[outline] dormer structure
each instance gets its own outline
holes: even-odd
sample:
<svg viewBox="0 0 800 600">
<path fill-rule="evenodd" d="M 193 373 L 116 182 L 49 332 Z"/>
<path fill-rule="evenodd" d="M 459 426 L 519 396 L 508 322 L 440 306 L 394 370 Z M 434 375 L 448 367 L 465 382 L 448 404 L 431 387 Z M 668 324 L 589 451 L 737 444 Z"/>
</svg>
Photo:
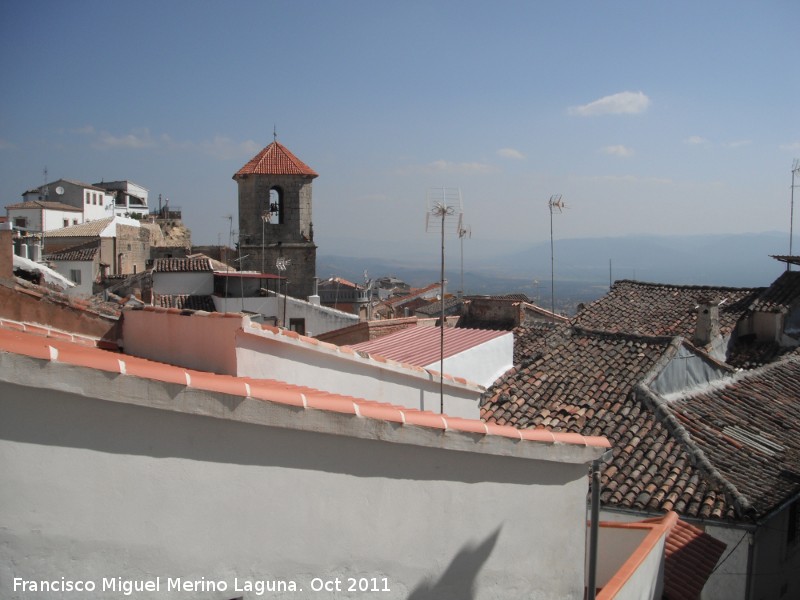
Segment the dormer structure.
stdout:
<svg viewBox="0 0 800 600">
<path fill-rule="evenodd" d="M 282 275 L 288 280 L 288 295 L 305 298 L 313 294 L 316 265 L 316 246 L 313 239 L 312 206 L 312 181 L 318 174 L 275 139 L 232 176 L 238 185 L 239 239 L 242 257 L 247 256 L 242 262 L 242 269 Z"/>
</svg>

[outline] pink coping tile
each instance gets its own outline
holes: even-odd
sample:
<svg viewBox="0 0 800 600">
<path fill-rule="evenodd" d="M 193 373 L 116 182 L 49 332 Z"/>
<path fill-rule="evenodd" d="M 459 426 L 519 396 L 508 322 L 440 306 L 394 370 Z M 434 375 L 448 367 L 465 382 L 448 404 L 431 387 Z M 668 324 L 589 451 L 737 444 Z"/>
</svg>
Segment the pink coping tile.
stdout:
<svg viewBox="0 0 800 600">
<path fill-rule="evenodd" d="M 35 358 L 47 360 L 51 360 L 50 348 L 47 339 L 42 337 L 31 337 L 21 332 L 6 330 L 0 330 L 0 350 L 24 355 Z"/>
<path fill-rule="evenodd" d="M 367 403 L 357 402 L 359 413 L 362 417 L 399 423 L 405 423 L 402 411 L 390 405 L 383 405 L 375 403 Z"/>
<path fill-rule="evenodd" d="M 447 424 L 447 428 L 458 431 L 476 433 L 486 435 L 487 433 L 487 426 L 482 422 L 477 420 L 460 418 L 456 417 L 444 416 Z"/>
<path fill-rule="evenodd" d="M 592 446 L 607 448 L 611 448 L 611 444 L 607 438 L 600 436 L 584 436 L 584 439 L 587 445 Z"/>
<path fill-rule="evenodd" d="M 555 440 L 553 433 L 543 429 L 519 429 L 522 440 L 535 441 L 554 444 Z"/>
<path fill-rule="evenodd" d="M 29 324 L 25 323 L 25 329 L 26 333 L 37 335 L 46 336 L 49 334 L 50 330 L 49 328 L 43 327 L 36 325 Z"/>
<path fill-rule="evenodd" d="M 518 440 L 522 439 L 520 431 L 514 427 L 506 425 L 500 425 L 493 423 L 485 423 L 490 434 L 506 437 Z"/>
<path fill-rule="evenodd" d="M 0 319 L 0 327 L 7 329 L 15 330 L 21 332 L 25 330 L 24 324 L 15 321 L 11 321 Z"/>
<path fill-rule="evenodd" d="M 189 386 L 192 388 L 218 392 L 243 397 L 247 395 L 247 391 L 246 382 L 241 379 L 227 375 L 223 375 L 193 370 L 187 370 L 189 377 Z"/>
<path fill-rule="evenodd" d="M 317 393 L 307 394 L 307 403 L 309 408 L 355 415 L 356 411 L 355 405 L 353 401 L 323 393 Z"/>
<path fill-rule="evenodd" d="M 586 439 L 579 434 L 575 433 L 554 433 L 555 441 L 559 443 L 565 443 L 577 445 L 586 446 L 587 444 Z"/>
<path fill-rule="evenodd" d="M 128 375 L 183 385 L 186 385 L 186 381 L 185 370 L 182 368 L 155 362 L 135 357 L 125 355 L 121 357 L 125 365 L 125 372 Z"/>
<path fill-rule="evenodd" d="M 57 362 L 78 366 L 92 368 L 114 373 L 120 373 L 121 369 L 119 360 L 123 355 L 77 344 L 54 341 L 52 345 L 58 350 Z"/>
<path fill-rule="evenodd" d="M 300 407 L 304 407 L 303 396 L 301 392 L 286 385 L 266 380 L 255 380 L 249 379 L 247 381 L 250 387 L 250 396 L 257 399 L 282 404 Z"/>
<path fill-rule="evenodd" d="M 419 411 L 404 411 L 405 420 L 406 424 L 434 428 L 444 430 L 446 429 L 445 422 L 442 416 L 434 413 Z"/>
</svg>

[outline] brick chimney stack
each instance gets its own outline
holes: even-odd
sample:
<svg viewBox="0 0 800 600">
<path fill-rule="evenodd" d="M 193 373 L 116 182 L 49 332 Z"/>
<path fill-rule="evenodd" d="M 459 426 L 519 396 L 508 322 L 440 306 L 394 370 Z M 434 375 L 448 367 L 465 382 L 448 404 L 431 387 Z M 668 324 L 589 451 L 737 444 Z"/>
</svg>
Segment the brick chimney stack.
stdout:
<svg viewBox="0 0 800 600">
<path fill-rule="evenodd" d="M 0 279 L 13 279 L 13 257 L 14 253 L 13 242 L 14 232 L 11 222 L 0 223 Z"/>
</svg>

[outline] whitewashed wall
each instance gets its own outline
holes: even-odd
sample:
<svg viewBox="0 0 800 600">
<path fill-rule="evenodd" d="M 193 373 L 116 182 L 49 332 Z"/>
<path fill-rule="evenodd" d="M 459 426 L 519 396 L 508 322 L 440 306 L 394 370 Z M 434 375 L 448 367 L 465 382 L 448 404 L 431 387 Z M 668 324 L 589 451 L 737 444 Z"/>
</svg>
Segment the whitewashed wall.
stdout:
<svg viewBox="0 0 800 600">
<path fill-rule="evenodd" d="M 543 460 L 484 454 L 476 444 L 461 452 L 440 433 L 415 428 L 385 431 L 406 441 L 397 444 L 340 433 L 369 427 L 362 419 L 317 411 L 303 411 L 157 382 L 0 353 L 0 462 L 4 484 L 0 488 L 0 597 L 10 599 L 123 598 L 100 591 L 103 578 L 160 582 L 160 592 L 135 592 L 135 599 L 255 599 L 258 593 L 233 591 L 234 582 L 292 581 L 302 592 L 264 594 L 273 598 L 497 599 L 570 599 L 582 597 L 588 449 L 542 448 Z M 98 591 L 82 594 L 14 593 L 13 578 L 29 581 L 62 579 L 94 582 Z M 227 591 L 166 591 L 168 578 L 225 582 Z M 391 590 L 367 595 L 344 589 L 352 576 Z M 340 579 L 342 592 L 311 594 L 310 589 Z M 378 421 L 368 429 L 379 437 Z M 568 449 L 573 460 L 559 460 Z"/>
<path fill-rule="evenodd" d="M 129 310 L 123 314 L 123 345 L 126 353 L 199 370 L 263 379 L 272 379 L 366 399 L 393 403 L 420 410 L 440 411 L 440 386 L 438 378 L 420 369 L 407 368 L 363 358 L 353 353 L 341 352 L 335 348 L 319 347 L 280 333 L 276 334 L 251 325 L 249 318 L 237 315 L 222 316 L 184 315 L 152 310 Z M 477 419 L 479 415 L 478 399 L 484 388 L 476 385 L 445 381 L 444 390 L 445 413 L 454 416 Z"/>
</svg>

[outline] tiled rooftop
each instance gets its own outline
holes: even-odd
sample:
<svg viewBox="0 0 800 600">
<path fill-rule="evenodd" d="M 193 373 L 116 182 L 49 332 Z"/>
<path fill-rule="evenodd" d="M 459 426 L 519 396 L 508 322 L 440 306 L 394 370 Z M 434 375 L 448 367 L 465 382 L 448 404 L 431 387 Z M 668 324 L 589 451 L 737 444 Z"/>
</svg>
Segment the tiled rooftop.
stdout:
<svg viewBox="0 0 800 600">
<path fill-rule="evenodd" d="M 217 310 L 211 295 L 156 295 L 155 300 L 155 305 L 164 308 L 176 308 L 182 310 L 197 310 L 209 312 L 213 312 Z"/>
<path fill-rule="evenodd" d="M 51 254 L 47 255 L 47 260 L 60 261 L 93 261 L 99 250 L 99 245 L 97 241 L 92 241 L 67 248 Z"/>
<path fill-rule="evenodd" d="M 441 329 L 437 327 L 418 327 L 405 329 L 376 339 L 351 346 L 354 350 L 400 362 L 422 367 L 432 364 L 440 358 Z M 446 328 L 444 330 L 444 357 L 447 358 L 509 333 L 504 331 Z"/>
<path fill-rule="evenodd" d="M 106 218 L 86 222 L 76 225 L 47 232 L 47 237 L 94 237 L 98 236 L 114 221 L 114 217 Z"/>
<path fill-rule="evenodd" d="M 790 356 L 772 364 L 741 374 L 726 386 L 695 394 L 669 403 L 668 408 L 682 426 L 690 433 L 693 440 L 724 480 L 731 484 L 735 501 L 760 516 L 768 514 L 788 498 L 800 492 L 800 356 Z"/>
<path fill-rule="evenodd" d="M 54 210 L 74 212 L 83 212 L 82 208 L 77 207 L 56 201 L 31 200 L 6 206 L 7 209 L 43 209 Z"/>
<path fill-rule="evenodd" d="M 556 331 L 540 341 L 529 362 L 520 364 L 485 393 L 481 416 L 488 422 L 606 437 L 612 442 L 613 458 L 603 471 L 602 503 L 615 508 L 656 511 L 673 510 L 684 516 L 728 520 L 748 520 L 763 517 L 800 489 L 800 355 L 792 355 L 776 363 L 718 382 L 708 391 L 668 401 L 649 390 L 646 385 L 681 344 L 681 340 L 587 331 L 577 329 Z"/>
<path fill-rule="evenodd" d="M 782 275 L 765 290 L 752 304 L 750 308 L 754 311 L 763 312 L 785 312 L 800 302 L 800 271 L 785 271 Z"/>
<path fill-rule="evenodd" d="M 589 329 L 657 336 L 671 336 L 680 335 L 691 339 L 697 322 L 695 309 L 699 302 L 707 300 L 719 302 L 720 333 L 724 335 L 731 333 L 740 319 L 764 288 L 738 288 L 699 286 L 684 286 L 648 283 L 626 280 L 621 280 L 614 283 L 609 293 L 588 305 L 573 319 L 576 325 Z"/>
<path fill-rule="evenodd" d="M 313 178 L 318 176 L 316 172 L 298 158 L 284 146 L 276 141 L 274 141 L 257 154 L 234 175 L 233 179 L 253 174 L 280 175 L 305 175 Z"/>
<path fill-rule="evenodd" d="M 212 272 L 211 260 L 206 257 L 192 258 L 160 258 L 155 260 L 153 268 L 154 272 Z"/>
<path fill-rule="evenodd" d="M 634 394 L 634 387 L 648 377 L 660 361 L 680 350 L 680 341 L 671 339 L 586 331 L 576 329 L 558 330 L 558 335 L 548 336 L 539 353 L 528 362 L 518 365 L 485 393 L 480 416 L 488 422 L 519 427 L 606 437 L 612 442 L 613 458 L 603 470 L 602 503 L 607 506 L 659 512 L 673 510 L 684 516 L 708 518 L 732 518 L 735 510 L 726 500 L 723 487 L 696 467 L 692 448 L 682 443 L 650 408 Z"/>
<path fill-rule="evenodd" d="M 664 585 L 663 598 L 667 600 L 676 599 L 691 599 L 700 598 L 700 594 L 720 557 L 726 549 L 726 544 L 685 521 L 677 520 L 666 537 L 665 546 L 664 575 Z"/>
</svg>

